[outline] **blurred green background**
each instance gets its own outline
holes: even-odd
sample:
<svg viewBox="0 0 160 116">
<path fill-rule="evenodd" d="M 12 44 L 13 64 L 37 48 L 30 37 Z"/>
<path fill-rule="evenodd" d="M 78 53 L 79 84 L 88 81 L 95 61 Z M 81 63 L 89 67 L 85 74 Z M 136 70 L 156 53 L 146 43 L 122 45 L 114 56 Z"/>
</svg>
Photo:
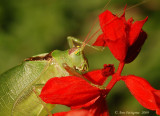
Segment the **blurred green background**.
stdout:
<svg viewBox="0 0 160 116">
<path fill-rule="evenodd" d="M 1 73 L 21 63 L 25 58 L 38 54 L 51 51 L 55 49 L 65 50 L 69 48 L 66 37 L 71 35 L 72 36 L 79 38 L 83 41 L 85 37 L 91 28 L 99 13 L 100 14 L 103 8 L 107 2 L 107 0 L 94 0 L 90 1 L 84 0 L 0 0 L 0 73 Z M 148 16 L 149 18 L 143 28 L 148 34 L 148 38 L 145 43 L 139 55 L 134 62 L 126 65 L 123 71 L 123 75 L 132 74 L 143 77 L 149 81 L 154 88 L 160 89 L 160 23 L 160 0 L 149 0 L 137 6 L 132 8 L 133 6 L 142 2 L 142 0 L 111 0 L 110 4 L 105 8 L 110 10 L 118 14 L 122 14 L 125 4 L 127 4 L 127 8 L 129 8 L 126 12 L 126 19 L 132 17 L 136 20 L 141 20 Z M 111 116 L 116 115 L 114 111 L 124 111 L 135 112 L 148 111 L 148 110 L 142 107 L 130 93 L 123 82 L 118 82 L 111 92 L 107 98 L 109 109 Z M 96 50 L 89 48 L 85 48 L 85 55 L 87 56 L 91 70 L 103 67 L 103 64 L 114 64 L 117 69 L 118 61 L 113 57 L 108 48 L 107 48 L 102 52 L 94 51 Z M 100 28 L 97 21 L 97 24 L 93 28 L 91 34 Z M 146 116 L 154 116 L 156 115 L 154 111 L 150 111 Z M 91 43 L 95 42 L 96 36 L 91 40 Z"/>
</svg>

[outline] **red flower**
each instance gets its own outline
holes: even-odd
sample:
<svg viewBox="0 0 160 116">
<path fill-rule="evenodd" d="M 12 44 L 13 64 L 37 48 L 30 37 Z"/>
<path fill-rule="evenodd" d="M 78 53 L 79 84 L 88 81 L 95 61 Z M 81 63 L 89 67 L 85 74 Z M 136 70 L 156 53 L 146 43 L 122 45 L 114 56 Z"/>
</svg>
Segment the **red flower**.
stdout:
<svg viewBox="0 0 160 116">
<path fill-rule="evenodd" d="M 122 16 L 118 17 L 107 10 L 108 11 L 106 11 L 99 15 L 100 25 L 103 32 L 97 39 L 95 43 L 92 45 L 99 46 L 108 46 L 115 58 L 121 62 L 129 63 L 135 59 L 139 53 L 143 44 L 147 37 L 147 35 L 142 29 L 143 24 L 147 21 L 148 17 L 141 21 L 137 21 L 132 24 L 133 20 L 131 17 L 127 22 L 125 18 L 125 13 L 122 14 Z"/>
<path fill-rule="evenodd" d="M 107 116 L 108 114 L 107 106 L 106 105 L 105 100 L 106 92 L 105 88 L 103 89 L 98 88 L 98 87 L 93 85 L 78 77 L 74 76 L 69 76 L 65 77 L 61 77 L 61 78 L 56 77 L 49 80 L 47 82 L 43 88 L 40 95 L 41 98 L 44 102 L 54 104 L 61 104 L 66 105 L 70 107 L 72 107 L 72 109 L 84 107 L 82 109 L 76 110 L 72 110 L 68 112 L 62 112 L 54 115 L 58 116 L 71 114 L 78 113 L 79 115 L 82 113 L 87 114 L 87 116 L 96 116 L 94 115 L 101 116 Z M 106 77 L 110 75 L 114 73 L 113 71 L 114 69 L 113 65 L 103 65 L 105 66 L 104 69 L 100 70 L 93 71 L 85 74 L 83 75 L 95 83 L 99 84 L 100 85 L 106 80 Z M 108 75 L 106 76 L 104 79 L 104 73 Z"/>
<path fill-rule="evenodd" d="M 144 79 L 143 78 L 132 75 L 128 75 L 130 76 L 126 76 L 122 77 L 122 79 L 126 84 L 128 88 L 134 97 L 138 100 L 140 104 L 146 108 L 150 109 L 151 110 L 156 110 L 156 112 L 159 116 L 160 114 L 160 90 L 157 90 L 155 89 Z"/>
</svg>

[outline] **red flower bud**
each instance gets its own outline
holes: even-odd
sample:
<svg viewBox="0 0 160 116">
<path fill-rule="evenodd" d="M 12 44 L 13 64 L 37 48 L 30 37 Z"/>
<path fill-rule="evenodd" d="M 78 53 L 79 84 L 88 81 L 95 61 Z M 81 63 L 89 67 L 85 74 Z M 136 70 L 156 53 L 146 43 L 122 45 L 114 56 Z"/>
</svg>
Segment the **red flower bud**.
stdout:
<svg viewBox="0 0 160 116">
<path fill-rule="evenodd" d="M 102 70 L 102 75 L 105 77 L 107 77 L 113 74 L 114 74 L 115 69 L 113 64 L 104 64 L 104 68 Z"/>
</svg>

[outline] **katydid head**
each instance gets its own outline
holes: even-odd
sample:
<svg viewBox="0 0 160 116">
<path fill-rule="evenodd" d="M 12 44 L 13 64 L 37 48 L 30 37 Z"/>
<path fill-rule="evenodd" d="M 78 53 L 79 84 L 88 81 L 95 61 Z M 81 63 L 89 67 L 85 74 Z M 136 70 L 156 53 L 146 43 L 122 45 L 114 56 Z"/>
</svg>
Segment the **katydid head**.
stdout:
<svg viewBox="0 0 160 116">
<path fill-rule="evenodd" d="M 88 64 L 87 60 L 84 55 L 83 50 L 80 46 L 76 46 L 78 47 L 74 47 L 69 50 L 69 55 L 72 61 L 72 63 L 75 69 L 79 70 L 80 71 L 84 71 L 88 70 Z"/>
</svg>

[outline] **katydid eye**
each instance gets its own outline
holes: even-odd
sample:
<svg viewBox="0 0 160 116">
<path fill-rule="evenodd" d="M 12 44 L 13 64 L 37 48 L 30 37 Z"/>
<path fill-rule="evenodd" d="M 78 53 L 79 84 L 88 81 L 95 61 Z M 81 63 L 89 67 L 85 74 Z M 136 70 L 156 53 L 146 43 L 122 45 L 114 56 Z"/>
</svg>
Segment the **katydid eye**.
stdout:
<svg viewBox="0 0 160 116">
<path fill-rule="evenodd" d="M 75 55 L 79 56 L 80 54 L 80 49 L 78 49 L 74 52 L 75 54 Z M 78 48 L 80 48 L 80 46 L 75 46 Z"/>
<path fill-rule="evenodd" d="M 76 56 L 80 55 L 80 51 L 78 49 L 76 52 L 75 50 L 75 55 L 78 55 Z"/>
</svg>

